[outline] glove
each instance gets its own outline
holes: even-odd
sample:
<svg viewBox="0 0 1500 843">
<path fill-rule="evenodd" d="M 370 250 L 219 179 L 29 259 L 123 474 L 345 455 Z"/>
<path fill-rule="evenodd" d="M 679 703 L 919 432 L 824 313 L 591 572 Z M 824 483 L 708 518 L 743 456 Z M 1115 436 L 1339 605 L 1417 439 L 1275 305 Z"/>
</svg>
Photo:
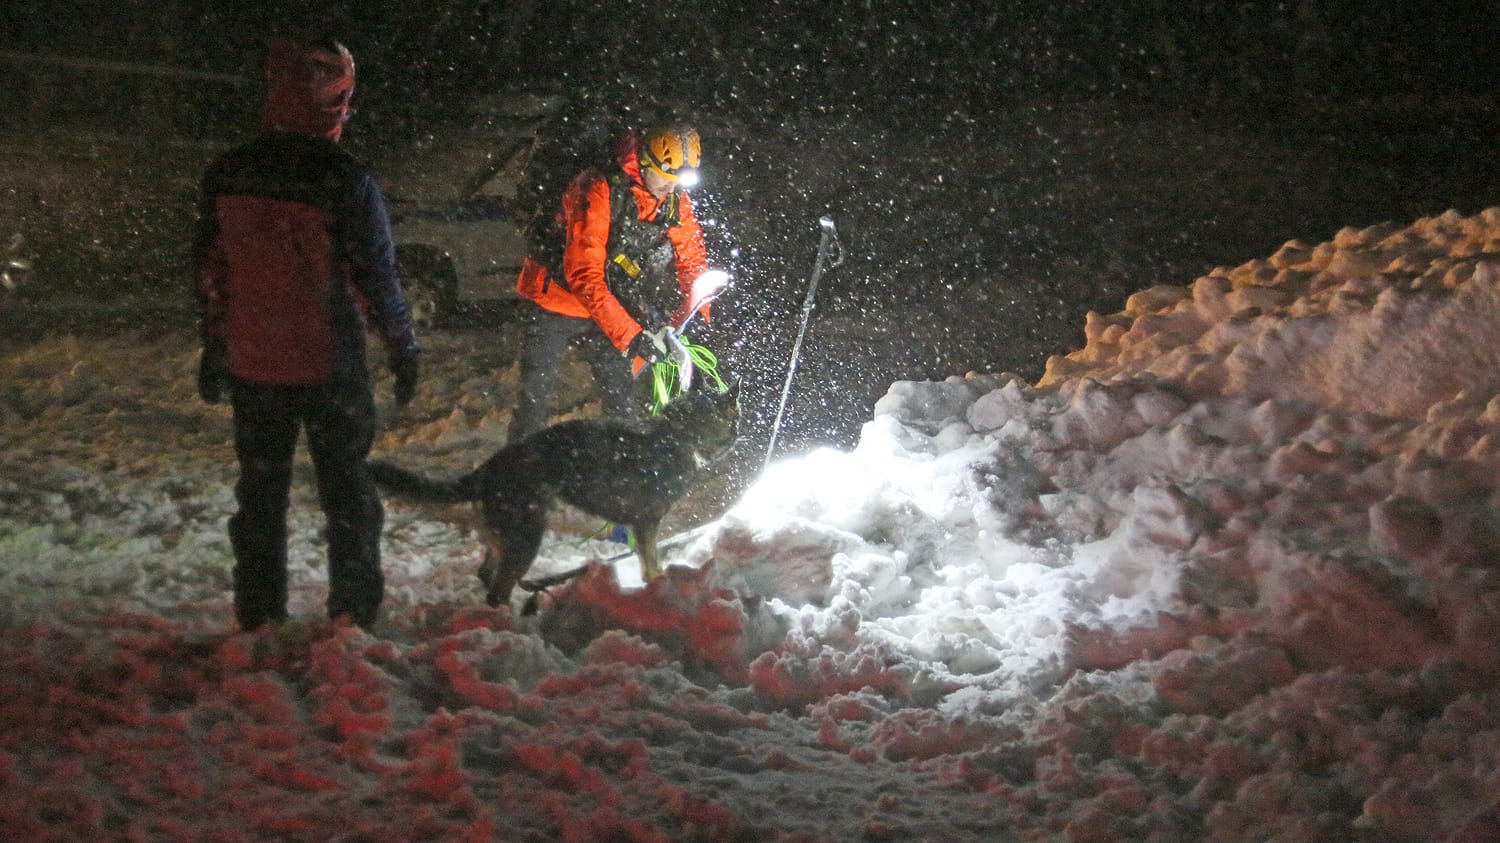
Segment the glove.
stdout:
<svg viewBox="0 0 1500 843">
<path fill-rule="evenodd" d="M 197 380 L 197 388 L 201 399 L 210 404 L 221 403 L 229 387 L 229 376 L 227 347 L 222 339 L 210 339 L 205 342 L 200 359 Z"/>
<path fill-rule="evenodd" d="M 653 330 L 641 330 L 631 342 L 625 353 L 627 357 L 638 357 L 651 365 L 668 357 L 667 334 L 670 329 L 664 327 Z"/>
<path fill-rule="evenodd" d="M 391 370 L 394 376 L 394 398 L 398 407 L 404 407 L 414 398 L 419 374 L 419 355 L 417 351 L 408 351 L 395 356 L 391 363 Z"/>
</svg>

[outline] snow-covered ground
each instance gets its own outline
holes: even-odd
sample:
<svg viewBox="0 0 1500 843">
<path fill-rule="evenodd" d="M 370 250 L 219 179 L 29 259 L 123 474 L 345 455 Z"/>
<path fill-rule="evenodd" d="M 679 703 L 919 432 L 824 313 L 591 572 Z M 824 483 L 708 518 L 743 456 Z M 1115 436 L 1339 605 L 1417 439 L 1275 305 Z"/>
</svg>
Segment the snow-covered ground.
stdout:
<svg viewBox="0 0 1500 843">
<path fill-rule="evenodd" d="M 392 501 L 384 544 L 390 594 L 378 636 L 321 621 L 323 566 L 309 472 L 300 472 L 293 512 L 293 622 L 271 634 L 233 632 L 224 523 L 232 508 L 228 411 L 195 402 L 190 330 L 4 343 L 0 369 L 0 836 L 7 840 L 600 840 L 1475 841 L 1500 839 L 1500 209 L 1341 232 L 1328 244 L 1290 243 L 1271 257 L 1135 294 L 1121 313 L 1089 317 L 1086 348 L 1052 359 L 1038 384 L 1000 373 L 890 386 L 851 452 L 819 451 L 776 462 L 659 579 L 642 589 L 633 562 L 596 568 L 528 616 L 483 607 L 473 536 Z M 500 441 L 514 375 L 478 334 L 429 341 L 428 374 L 414 409 L 388 418 L 381 454 L 457 472 Z M 621 552 L 572 532 L 551 535 L 535 574 Z"/>
</svg>

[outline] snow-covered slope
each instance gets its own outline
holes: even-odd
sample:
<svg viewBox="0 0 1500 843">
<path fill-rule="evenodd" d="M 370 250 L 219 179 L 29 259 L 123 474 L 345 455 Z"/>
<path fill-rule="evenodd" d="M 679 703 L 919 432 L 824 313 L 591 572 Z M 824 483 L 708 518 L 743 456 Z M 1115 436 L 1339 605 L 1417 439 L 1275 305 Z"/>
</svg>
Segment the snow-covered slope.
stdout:
<svg viewBox="0 0 1500 843">
<path fill-rule="evenodd" d="M 1500 411 L 1493 368 L 1500 350 L 1500 209 L 1357 231 L 1131 298 L 1124 313 L 1089 318 L 1087 347 L 1053 361 L 1038 385 L 999 373 L 891 386 L 851 452 L 821 451 L 775 464 L 656 581 L 641 589 L 632 563 L 598 568 L 543 601 L 538 617 L 484 609 L 472 570 L 479 548 L 466 532 L 392 502 L 385 546 L 391 593 L 378 637 L 321 622 L 320 520 L 304 473 L 294 503 L 294 622 L 272 634 L 232 632 L 223 521 L 232 509 L 227 414 L 192 399 L 193 350 L 186 334 L 8 343 L 0 363 L 0 652 L 7 678 L 0 693 L 0 830 L 7 839 L 267 840 L 1489 840 L 1500 834 L 1500 530 L 1495 498 Z M 434 344 L 425 394 L 411 415 L 392 415 L 380 450 L 458 469 L 498 441 L 512 373 L 488 364 L 478 335 Z M 551 536 L 539 568 L 546 572 L 621 549 L 561 533 Z"/>
</svg>

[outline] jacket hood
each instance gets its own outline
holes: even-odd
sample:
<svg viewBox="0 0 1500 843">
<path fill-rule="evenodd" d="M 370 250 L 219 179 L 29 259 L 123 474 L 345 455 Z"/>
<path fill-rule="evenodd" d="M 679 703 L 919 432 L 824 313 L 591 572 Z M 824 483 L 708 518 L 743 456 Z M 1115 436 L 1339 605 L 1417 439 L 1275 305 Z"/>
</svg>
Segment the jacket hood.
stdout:
<svg viewBox="0 0 1500 843">
<path fill-rule="evenodd" d="M 265 130 L 294 133 L 338 141 L 349 114 L 355 78 L 353 56 L 341 45 L 331 42 L 326 46 L 313 46 L 286 37 L 270 41 L 266 65 L 267 81 L 261 124 Z"/>
<path fill-rule="evenodd" d="M 616 158 L 623 173 L 636 184 L 644 186 L 644 182 L 639 159 L 639 139 L 637 134 L 633 132 L 626 132 L 618 139 L 616 149 Z"/>
</svg>

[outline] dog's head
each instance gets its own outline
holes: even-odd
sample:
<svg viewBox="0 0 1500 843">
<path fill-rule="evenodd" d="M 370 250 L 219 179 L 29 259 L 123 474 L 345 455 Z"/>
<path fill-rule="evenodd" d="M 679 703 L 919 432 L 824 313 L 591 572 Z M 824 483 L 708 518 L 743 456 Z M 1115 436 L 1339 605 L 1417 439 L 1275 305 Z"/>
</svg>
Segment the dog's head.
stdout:
<svg viewBox="0 0 1500 843">
<path fill-rule="evenodd" d="M 728 453 L 738 440 L 740 416 L 739 385 L 738 380 L 730 382 L 722 391 L 712 385 L 700 383 L 689 393 L 668 404 L 662 411 L 662 422 L 672 429 L 673 436 L 679 441 L 692 441 L 695 452 L 706 461 L 716 460 Z"/>
</svg>

